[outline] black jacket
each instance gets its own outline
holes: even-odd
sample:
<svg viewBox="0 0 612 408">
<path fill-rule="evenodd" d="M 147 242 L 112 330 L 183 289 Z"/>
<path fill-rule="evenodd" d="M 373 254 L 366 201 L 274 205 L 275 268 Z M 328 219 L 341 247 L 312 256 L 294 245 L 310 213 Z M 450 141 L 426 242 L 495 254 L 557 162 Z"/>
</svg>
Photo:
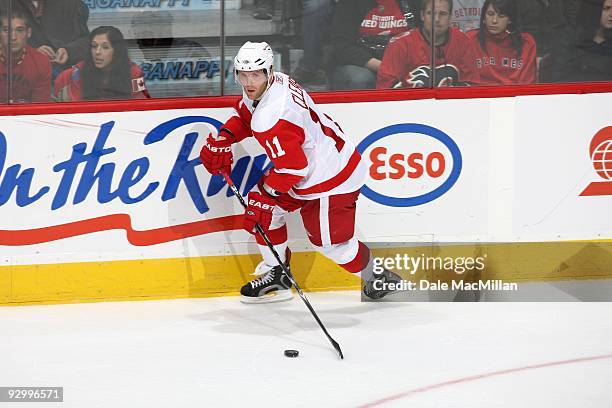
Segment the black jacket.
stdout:
<svg viewBox="0 0 612 408">
<path fill-rule="evenodd" d="M 609 81 L 612 81 L 612 43 L 608 41 L 598 44 L 591 40 L 589 41 L 583 41 L 577 44 L 572 57 L 564 67 L 561 80 L 571 82 Z"/>
<path fill-rule="evenodd" d="M 603 0 L 583 2 L 580 8 L 576 24 L 577 39 L 568 47 L 567 60 L 560 62 L 560 80 L 573 82 L 590 81 L 612 81 L 612 29 L 604 32 L 604 41 L 598 45 L 594 40 L 601 20 Z"/>
<path fill-rule="evenodd" d="M 518 11 L 518 24 L 520 32 L 525 32 L 531 34 L 534 38 L 536 42 L 538 56 L 556 52 L 560 48 L 562 48 L 573 40 L 575 33 L 576 16 L 580 5 L 580 0 L 549 0 L 546 2 L 543 0 L 516 0 Z"/>
<path fill-rule="evenodd" d="M 59 48 L 64 48 L 68 51 L 69 59 L 66 65 L 72 65 L 83 59 L 89 50 L 89 30 L 87 25 L 89 10 L 81 0 L 46 0 L 44 3 L 43 14 L 38 20 L 32 15 L 31 10 L 28 6 L 30 0 L 13 0 L 13 8 L 18 7 L 26 12 L 29 16 L 31 21 L 32 35 L 29 41 L 30 45 L 36 48 L 43 45 L 51 46 L 55 51 Z"/>
<path fill-rule="evenodd" d="M 366 46 L 359 42 L 360 37 L 359 32 L 360 26 L 364 18 L 368 12 L 377 6 L 377 0 L 339 0 L 335 7 L 332 20 L 331 39 L 334 49 L 334 56 L 336 65 L 351 65 L 364 66 L 371 58 L 375 57 L 374 53 Z M 418 2 L 415 0 L 410 0 L 411 9 L 416 18 L 418 14 L 418 10 L 411 6 Z"/>
</svg>

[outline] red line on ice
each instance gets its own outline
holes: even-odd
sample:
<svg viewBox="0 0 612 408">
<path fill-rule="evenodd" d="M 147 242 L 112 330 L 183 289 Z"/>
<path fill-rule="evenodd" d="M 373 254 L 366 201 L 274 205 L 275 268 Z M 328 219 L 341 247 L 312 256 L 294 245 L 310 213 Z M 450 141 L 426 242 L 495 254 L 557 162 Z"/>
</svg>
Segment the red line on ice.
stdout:
<svg viewBox="0 0 612 408">
<path fill-rule="evenodd" d="M 379 406 L 388 402 L 397 400 L 417 394 L 453 385 L 470 382 L 478 380 L 502 375 L 534 369 L 592 361 L 612 358 L 612 354 L 603 355 L 579 358 L 568 360 L 559 361 L 539 364 L 520 367 L 490 372 L 477 375 L 464 377 L 439 383 L 429 385 L 413 389 L 372 402 L 360 406 L 360 408 L 373 407 Z"/>
</svg>

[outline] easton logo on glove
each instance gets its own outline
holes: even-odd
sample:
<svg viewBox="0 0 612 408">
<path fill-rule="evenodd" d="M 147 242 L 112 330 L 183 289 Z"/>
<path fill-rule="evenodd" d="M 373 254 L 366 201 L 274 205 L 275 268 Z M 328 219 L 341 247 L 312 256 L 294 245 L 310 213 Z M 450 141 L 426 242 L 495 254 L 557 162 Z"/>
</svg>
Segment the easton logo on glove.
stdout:
<svg viewBox="0 0 612 408">
<path fill-rule="evenodd" d="M 206 147 L 211 151 L 215 153 L 230 153 L 232 152 L 232 148 L 231 146 L 221 147 L 212 146 L 207 144 Z"/>
<path fill-rule="evenodd" d="M 248 203 L 249 205 L 253 207 L 260 208 L 263 210 L 268 211 L 272 211 L 274 207 L 274 205 L 266 204 L 268 203 L 261 202 L 255 199 L 250 199 Z M 255 214 L 251 212 L 253 214 L 249 214 L 249 215 L 253 215 Z"/>
<path fill-rule="evenodd" d="M 231 173 L 231 166 L 233 162 L 232 145 L 232 141 L 225 139 L 218 140 L 213 138 L 210 133 L 205 144 L 201 149 L 200 156 L 201 161 L 209 173 L 213 174 L 224 173 Z"/>
</svg>

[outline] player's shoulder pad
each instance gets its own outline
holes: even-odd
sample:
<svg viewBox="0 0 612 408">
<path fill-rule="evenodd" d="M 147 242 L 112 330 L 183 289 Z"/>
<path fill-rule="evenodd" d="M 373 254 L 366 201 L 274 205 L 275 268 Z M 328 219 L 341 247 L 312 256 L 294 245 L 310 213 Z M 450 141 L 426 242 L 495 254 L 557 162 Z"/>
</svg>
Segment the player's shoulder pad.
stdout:
<svg viewBox="0 0 612 408">
<path fill-rule="evenodd" d="M 251 122 L 251 127 L 254 132 L 262 133 L 274 127 L 283 117 L 286 105 L 287 94 L 286 96 L 287 89 L 286 86 L 275 84 L 265 93 L 267 93 L 255 110 Z"/>
<path fill-rule="evenodd" d="M 271 129 L 278 123 L 282 116 L 282 112 L 284 105 L 284 101 L 278 99 L 273 101 L 272 101 L 264 106 L 258 106 L 251 121 L 251 127 L 254 132 L 262 133 Z"/>
</svg>

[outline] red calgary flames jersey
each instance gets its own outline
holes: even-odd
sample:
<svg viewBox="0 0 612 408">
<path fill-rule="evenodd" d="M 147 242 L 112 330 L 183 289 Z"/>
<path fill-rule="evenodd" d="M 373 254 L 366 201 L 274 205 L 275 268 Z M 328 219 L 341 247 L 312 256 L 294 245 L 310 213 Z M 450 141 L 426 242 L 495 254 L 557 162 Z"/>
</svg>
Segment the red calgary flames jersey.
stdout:
<svg viewBox="0 0 612 408">
<path fill-rule="evenodd" d="M 377 88 L 422 87 L 439 86 L 442 79 L 451 78 L 451 85 L 457 85 L 461 83 L 477 83 L 477 75 L 470 52 L 469 42 L 465 34 L 455 28 L 449 28 L 448 38 L 445 44 L 435 47 L 435 69 L 433 73 L 430 65 L 431 59 L 431 46 L 422 35 L 421 31 L 417 28 L 398 36 L 391 40 L 385 52 L 377 77 Z"/>
<path fill-rule="evenodd" d="M 523 44 L 521 56 L 518 54 L 513 45 L 510 36 L 505 32 L 498 35 L 491 35 L 485 30 L 485 41 L 486 51 L 482 49 L 478 36 L 479 30 L 474 30 L 467 33 L 473 49 L 474 61 L 475 66 L 479 73 L 479 84 L 484 85 L 511 85 L 535 83 L 537 78 L 536 69 L 536 44 L 532 36 L 527 33 L 522 33 Z"/>
</svg>

